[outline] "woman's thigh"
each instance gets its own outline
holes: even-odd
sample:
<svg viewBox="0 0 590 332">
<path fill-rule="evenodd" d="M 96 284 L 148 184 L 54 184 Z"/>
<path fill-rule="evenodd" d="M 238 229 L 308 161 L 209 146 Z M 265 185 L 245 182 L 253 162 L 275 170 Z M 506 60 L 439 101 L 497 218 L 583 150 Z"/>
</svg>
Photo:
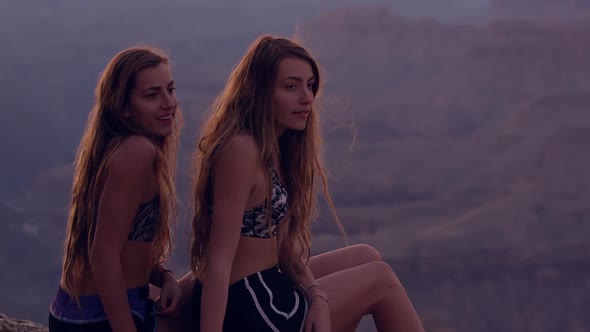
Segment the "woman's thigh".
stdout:
<svg viewBox="0 0 590 332">
<path fill-rule="evenodd" d="M 389 291 L 398 292 L 405 294 L 403 287 L 390 267 L 384 262 L 379 261 L 362 264 L 348 269 L 339 271 L 318 279 L 318 281 L 322 284 L 330 302 L 331 325 L 333 331 L 354 331 L 359 323 L 362 317 L 372 311 L 379 300 L 383 297 L 385 292 Z"/>
</svg>

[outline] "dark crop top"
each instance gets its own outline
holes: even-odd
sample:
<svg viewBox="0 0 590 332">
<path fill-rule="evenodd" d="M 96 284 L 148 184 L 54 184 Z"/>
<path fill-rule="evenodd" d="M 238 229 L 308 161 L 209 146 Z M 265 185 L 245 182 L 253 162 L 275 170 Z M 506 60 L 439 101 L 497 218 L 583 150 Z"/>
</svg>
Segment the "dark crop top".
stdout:
<svg viewBox="0 0 590 332">
<path fill-rule="evenodd" d="M 287 192 L 281 181 L 276 169 L 271 168 L 272 193 L 271 196 L 271 209 L 270 214 L 272 221 L 269 228 L 266 221 L 267 206 L 266 201 L 262 204 L 253 208 L 246 210 L 243 215 L 241 230 L 241 235 L 250 237 L 263 238 L 270 238 L 276 235 L 276 227 L 283 219 L 287 212 Z M 213 208 L 211 205 L 210 210 L 211 215 L 213 212 Z"/>
<path fill-rule="evenodd" d="M 159 195 L 155 195 L 151 200 L 140 205 L 137 212 L 130 232 L 127 240 L 135 241 L 150 242 L 154 240 L 156 233 L 159 217 Z"/>
<path fill-rule="evenodd" d="M 276 227 L 283 219 L 287 212 L 287 192 L 275 168 L 271 167 L 272 188 L 271 201 L 271 213 L 270 213 L 272 220 L 269 228 L 267 227 L 266 212 L 267 214 L 266 202 L 256 207 L 249 209 L 244 212 L 241 231 L 241 235 L 246 236 L 262 238 L 272 238 L 276 233 Z"/>
</svg>

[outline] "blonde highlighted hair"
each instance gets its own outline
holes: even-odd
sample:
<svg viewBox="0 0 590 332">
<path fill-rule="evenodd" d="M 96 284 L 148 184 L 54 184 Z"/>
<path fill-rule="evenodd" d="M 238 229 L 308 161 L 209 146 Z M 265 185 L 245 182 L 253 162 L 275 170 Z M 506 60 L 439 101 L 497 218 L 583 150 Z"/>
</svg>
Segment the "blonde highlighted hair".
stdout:
<svg viewBox="0 0 590 332">
<path fill-rule="evenodd" d="M 89 115 L 86 127 L 78 149 L 75 161 L 75 171 L 71 193 L 71 199 L 64 250 L 61 286 L 77 300 L 83 283 L 91 275 L 90 255 L 96 227 L 97 212 L 101 191 L 100 185 L 109 158 L 125 138 L 132 135 L 147 135 L 157 149 L 154 169 L 159 189 L 160 211 L 159 221 L 154 242 L 154 264 L 161 263 L 168 258 L 172 248 L 170 225 L 175 219 L 177 208 L 174 182 L 176 166 L 176 156 L 179 140 L 179 131 L 182 120 L 180 110 L 176 109 L 174 133 L 169 137 L 150 137 L 135 126 L 123 114 L 128 106 L 131 92 L 135 86 L 135 80 L 139 72 L 147 68 L 152 68 L 162 64 L 169 65 L 168 59 L 163 52 L 151 47 L 133 47 L 122 51 L 113 57 L 104 70 L 95 89 L 95 103 Z"/>
<path fill-rule="evenodd" d="M 231 73 L 225 88 L 216 99 L 202 129 L 194 159 L 194 170 L 192 203 L 194 211 L 191 241 L 191 268 L 200 278 L 204 272 L 211 225 L 210 208 L 213 204 L 211 182 L 212 167 L 219 151 L 223 149 L 231 137 L 244 133 L 253 137 L 259 149 L 262 163 L 270 167 L 273 163 L 273 156 L 280 155 L 281 168 L 288 194 L 288 208 L 289 218 L 288 229 L 282 232 L 279 240 L 282 246 L 289 249 L 283 268 L 296 272 L 301 271 L 309 257 L 311 243 L 310 224 L 317 216 L 318 207 L 317 200 L 320 183 L 327 201 L 334 212 L 334 206 L 327 189 L 327 176 L 323 158 L 319 113 L 313 108 L 309 115 L 306 128 L 301 131 L 288 130 L 278 140 L 271 108 L 271 101 L 277 69 L 281 60 L 288 57 L 301 59 L 310 64 L 315 79 L 311 89 L 315 97 L 319 93 L 321 80 L 318 65 L 307 50 L 292 40 L 285 38 L 269 36 L 263 36 L 255 40 L 245 55 Z M 270 183 L 270 170 L 268 170 L 268 178 Z"/>
</svg>

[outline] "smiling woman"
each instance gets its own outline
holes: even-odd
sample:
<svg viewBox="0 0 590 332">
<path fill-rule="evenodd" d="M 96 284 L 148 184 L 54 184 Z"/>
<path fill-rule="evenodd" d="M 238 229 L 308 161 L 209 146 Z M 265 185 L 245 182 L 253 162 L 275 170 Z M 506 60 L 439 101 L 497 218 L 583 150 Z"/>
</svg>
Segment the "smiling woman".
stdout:
<svg viewBox="0 0 590 332">
<path fill-rule="evenodd" d="M 138 131 L 149 137 L 156 139 L 159 137 L 167 137 L 173 134 L 174 130 L 174 118 L 177 102 L 174 93 L 175 87 L 170 68 L 167 64 L 161 63 L 153 67 L 146 68 L 138 73 L 136 78 L 135 87 L 131 93 L 128 108 L 123 112 L 126 119 L 131 119 L 130 123 Z"/>
<path fill-rule="evenodd" d="M 153 331 L 155 326 L 155 307 L 160 306 L 162 315 L 173 314 L 181 307 L 181 293 L 175 277 L 163 264 L 171 251 L 170 226 L 176 214 L 176 199 L 174 179 L 179 132 L 181 119 L 174 90 L 174 83 L 168 60 L 160 51 L 147 47 L 134 47 L 121 52 L 112 59 L 102 74 L 95 92 L 96 99 L 77 153 L 71 203 L 65 242 L 62 276 L 57 295 L 50 306 L 49 331 Z M 155 303 L 147 298 L 149 282 L 162 288 L 160 299 Z"/>
</svg>

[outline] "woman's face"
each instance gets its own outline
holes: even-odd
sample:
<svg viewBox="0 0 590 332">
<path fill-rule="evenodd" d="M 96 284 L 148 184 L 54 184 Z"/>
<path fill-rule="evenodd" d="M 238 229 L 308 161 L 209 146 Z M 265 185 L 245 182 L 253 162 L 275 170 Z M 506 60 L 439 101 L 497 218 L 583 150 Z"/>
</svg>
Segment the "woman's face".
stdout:
<svg viewBox="0 0 590 332">
<path fill-rule="evenodd" d="M 135 126 L 148 135 L 156 137 L 166 137 L 172 134 L 174 130 L 174 118 L 177 106 L 174 83 L 170 69 L 168 65 L 162 63 L 156 66 L 143 69 L 136 76 L 135 86 L 130 95 L 128 108 L 125 112 L 125 117 L 131 120 Z"/>
<path fill-rule="evenodd" d="M 304 130 L 306 126 L 308 117 L 312 109 L 314 98 L 312 87 L 315 79 L 311 65 L 306 61 L 302 59 L 294 57 L 288 57 L 281 60 L 278 65 L 277 72 L 273 86 L 272 107 L 273 114 L 279 135 L 286 130 Z"/>
</svg>

